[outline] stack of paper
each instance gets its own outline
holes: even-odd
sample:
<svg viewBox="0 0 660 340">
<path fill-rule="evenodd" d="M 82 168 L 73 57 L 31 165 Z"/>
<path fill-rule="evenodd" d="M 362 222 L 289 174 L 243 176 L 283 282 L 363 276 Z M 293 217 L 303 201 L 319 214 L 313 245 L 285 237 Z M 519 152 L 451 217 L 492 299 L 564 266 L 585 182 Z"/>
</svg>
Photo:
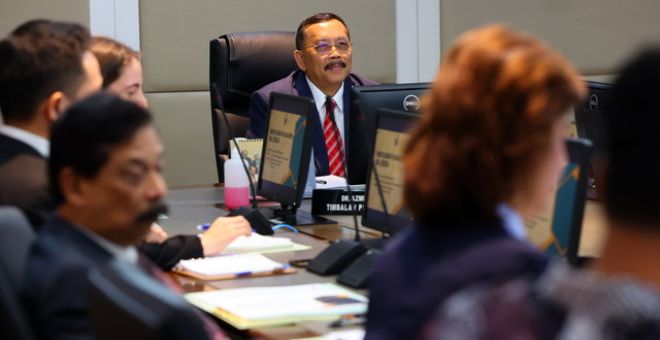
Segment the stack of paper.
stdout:
<svg viewBox="0 0 660 340">
<path fill-rule="evenodd" d="M 296 244 L 289 239 L 280 237 L 265 236 L 255 233 L 248 237 L 242 236 L 237 238 L 226 247 L 225 252 L 230 253 L 264 252 L 269 252 L 278 250 L 285 251 L 300 250 L 295 248 Z"/>
<path fill-rule="evenodd" d="M 311 320 L 332 320 L 344 315 L 365 313 L 368 302 L 367 298 L 331 283 L 318 283 L 301 285 L 274 287 L 254 287 L 190 293 L 185 295 L 187 300 L 198 307 L 218 317 L 237 328 L 242 329 L 292 323 Z"/>
<path fill-rule="evenodd" d="M 223 255 L 199 259 L 183 260 L 178 263 L 173 270 L 179 273 L 200 279 L 207 280 L 215 280 L 228 279 L 247 276 L 255 276 L 294 273 L 295 270 L 286 265 L 273 261 L 262 255 L 257 253 L 250 253 L 246 254 L 237 254 Z"/>
</svg>

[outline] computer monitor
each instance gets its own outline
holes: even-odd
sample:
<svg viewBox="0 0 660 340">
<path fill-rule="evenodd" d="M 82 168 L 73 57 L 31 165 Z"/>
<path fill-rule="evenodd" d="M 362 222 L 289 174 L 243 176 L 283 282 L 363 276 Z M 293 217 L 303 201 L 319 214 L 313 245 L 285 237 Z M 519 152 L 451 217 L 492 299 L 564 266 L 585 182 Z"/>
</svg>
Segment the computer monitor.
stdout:
<svg viewBox="0 0 660 340">
<path fill-rule="evenodd" d="M 579 138 L 589 139 L 593 143 L 594 157 L 602 156 L 603 148 L 603 126 L 604 118 L 610 106 L 612 85 L 604 83 L 591 81 L 587 81 L 587 84 L 589 92 L 587 97 L 583 103 L 575 107 L 575 116 L 577 132 Z"/>
<path fill-rule="evenodd" d="M 271 110 L 268 119 L 266 134 L 264 141 L 257 189 L 257 193 L 266 198 L 280 203 L 282 208 L 261 212 L 274 223 L 284 223 L 297 226 L 312 224 L 324 224 L 329 220 L 318 219 L 309 214 L 297 210 L 301 203 L 306 186 L 312 148 L 311 135 L 311 115 L 316 114 L 316 109 L 312 99 L 306 97 L 272 93 L 270 100 Z"/>
<path fill-rule="evenodd" d="M 404 178 L 403 159 L 404 149 L 409 137 L 408 132 L 419 116 L 407 112 L 384 109 L 378 109 L 375 118 L 375 132 L 371 150 L 370 160 L 368 168 L 365 198 L 366 203 L 362 220 L 362 225 L 392 235 L 408 225 L 412 222 L 412 217 L 403 205 L 403 186 Z"/>
<path fill-rule="evenodd" d="M 585 101 L 580 105 L 576 106 L 575 111 L 575 118 L 578 137 L 591 140 L 593 144 L 593 153 L 589 169 L 589 177 L 587 186 L 588 190 L 588 198 L 595 199 L 599 199 L 601 195 L 598 188 L 602 181 L 602 166 L 604 158 L 603 133 L 604 133 L 604 121 L 610 106 L 612 85 L 598 82 L 587 81 L 589 93 Z"/>
<path fill-rule="evenodd" d="M 147 275 L 136 267 L 122 261 L 114 260 L 106 266 L 89 272 L 90 288 L 89 293 L 90 305 L 90 316 L 94 338 L 102 340 L 121 339 L 209 339 L 203 321 L 191 305 L 160 282 Z"/>
<path fill-rule="evenodd" d="M 370 154 L 367 146 L 372 142 L 375 126 L 376 111 L 381 108 L 415 113 L 419 112 L 421 96 L 430 88 L 431 83 L 410 83 L 406 84 L 397 84 L 366 86 L 356 86 L 351 89 L 351 117 L 349 127 L 349 138 L 347 142 L 348 176 L 348 180 L 350 184 L 365 183 L 367 173 L 365 161 Z"/>
<path fill-rule="evenodd" d="M 525 221 L 528 239 L 546 254 L 566 258 L 570 264 L 579 265 L 581 261 L 578 255 L 581 236 L 583 215 L 585 203 L 588 162 L 592 149 L 592 144 L 589 140 L 581 139 L 567 139 L 567 148 L 569 161 L 563 171 L 555 191 L 555 196 L 546 210 L 535 217 Z"/>
</svg>

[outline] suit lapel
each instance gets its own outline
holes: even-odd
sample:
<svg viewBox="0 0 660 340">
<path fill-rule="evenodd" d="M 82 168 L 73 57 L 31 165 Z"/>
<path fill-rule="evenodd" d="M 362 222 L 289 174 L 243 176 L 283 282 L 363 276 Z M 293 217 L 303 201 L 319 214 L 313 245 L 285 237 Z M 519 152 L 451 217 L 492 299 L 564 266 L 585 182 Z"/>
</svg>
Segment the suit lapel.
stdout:
<svg viewBox="0 0 660 340">
<path fill-rule="evenodd" d="M 67 221 L 54 214 L 52 223 L 47 223 L 47 228 L 43 231 L 49 233 L 56 238 L 62 239 L 65 244 L 75 245 L 75 247 L 91 261 L 95 263 L 104 263 L 113 257 L 109 252 L 94 241 Z"/>
</svg>

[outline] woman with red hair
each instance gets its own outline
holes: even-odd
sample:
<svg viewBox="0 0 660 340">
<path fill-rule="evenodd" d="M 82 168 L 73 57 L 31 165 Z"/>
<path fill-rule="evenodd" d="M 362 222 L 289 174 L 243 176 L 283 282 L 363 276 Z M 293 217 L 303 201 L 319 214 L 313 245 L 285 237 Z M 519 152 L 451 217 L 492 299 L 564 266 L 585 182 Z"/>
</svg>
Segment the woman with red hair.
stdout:
<svg viewBox="0 0 660 340">
<path fill-rule="evenodd" d="M 539 213 L 549 201 L 567 157 L 565 143 L 569 128 L 567 115 L 585 94 L 584 84 L 573 67 L 559 54 L 536 38 L 501 25 L 491 25 L 464 33 L 455 42 L 446 55 L 432 87 L 423 100 L 422 115 L 409 140 L 404 158 L 405 177 L 404 188 L 405 203 L 415 218 L 415 226 L 399 234 L 389 245 L 372 278 L 366 339 L 396 339 L 415 338 L 441 301 L 457 290 L 475 283 L 541 272 L 547 262 L 544 256 L 525 241 L 524 219 Z"/>
</svg>

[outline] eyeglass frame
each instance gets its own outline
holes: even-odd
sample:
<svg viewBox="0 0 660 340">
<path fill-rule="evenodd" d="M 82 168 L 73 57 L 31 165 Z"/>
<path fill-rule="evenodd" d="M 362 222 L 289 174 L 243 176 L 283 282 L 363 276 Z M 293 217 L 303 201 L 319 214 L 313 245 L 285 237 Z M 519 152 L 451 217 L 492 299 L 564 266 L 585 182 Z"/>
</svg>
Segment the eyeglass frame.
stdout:
<svg viewBox="0 0 660 340">
<path fill-rule="evenodd" d="M 336 51 L 344 53 L 350 51 L 352 48 L 353 43 L 349 40 L 341 40 L 333 43 L 331 43 L 327 41 L 320 41 L 319 43 L 312 45 L 304 46 L 303 49 L 314 48 L 317 53 L 321 55 L 326 55 L 332 52 L 332 49 L 335 49 Z M 319 51 L 318 49 L 320 44 L 327 44 L 329 49 L 327 50 L 329 51 L 323 52 Z M 339 43 L 346 43 L 348 48 L 344 49 L 339 48 Z"/>
</svg>

